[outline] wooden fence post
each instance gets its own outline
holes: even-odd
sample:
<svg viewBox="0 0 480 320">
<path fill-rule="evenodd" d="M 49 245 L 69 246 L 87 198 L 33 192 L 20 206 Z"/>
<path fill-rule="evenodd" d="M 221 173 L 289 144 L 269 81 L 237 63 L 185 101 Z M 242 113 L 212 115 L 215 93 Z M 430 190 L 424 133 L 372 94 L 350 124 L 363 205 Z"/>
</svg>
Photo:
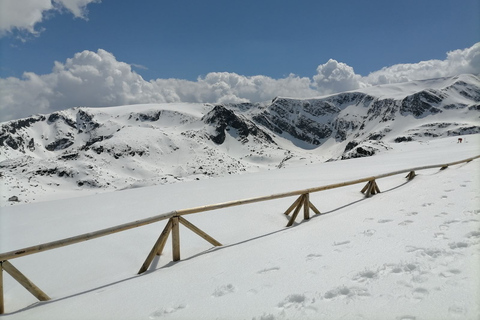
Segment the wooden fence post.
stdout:
<svg viewBox="0 0 480 320">
<path fill-rule="evenodd" d="M 305 194 L 303 206 L 304 210 L 304 220 L 306 220 L 310 219 L 309 211 L 310 207 L 309 202 L 310 204 L 309 197 L 309 193 Z"/>
<path fill-rule="evenodd" d="M 310 218 L 310 211 L 308 210 L 312 209 L 316 214 L 321 214 L 321 213 L 310 201 L 309 193 L 305 193 L 305 194 L 300 195 L 290 207 L 286 210 L 285 215 L 289 215 L 294 209 L 294 211 L 286 226 L 288 227 L 292 226 L 296 218 L 302 207 L 303 205 L 304 213 L 304 219 L 307 220 Z"/>
<path fill-rule="evenodd" d="M 376 179 L 373 179 L 369 181 L 368 182 L 361 191 L 361 192 L 365 194 L 367 198 L 377 193 L 380 193 L 380 190 L 375 180 Z"/>
<path fill-rule="evenodd" d="M 210 243 L 215 246 L 222 246 L 222 244 L 206 233 L 179 215 L 174 217 L 170 218 L 167 224 L 151 250 L 145 261 L 138 272 L 138 274 L 144 273 L 148 268 L 154 259 L 155 255 L 161 255 L 165 245 L 170 233 L 172 233 L 172 241 L 173 261 L 177 261 L 180 260 L 180 246 L 179 227 L 179 223 L 183 224 L 186 227 Z"/>
<path fill-rule="evenodd" d="M 294 212 L 293 213 L 288 223 L 287 222 L 287 227 L 288 227 L 292 226 L 302 206 L 304 202 L 305 195 L 301 195 L 298 200 L 298 202 Z"/>
<path fill-rule="evenodd" d="M 180 240 L 179 225 L 178 216 L 176 216 L 170 219 L 172 219 L 172 249 L 173 261 L 177 261 L 180 260 Z"/>
<path fill-rule="evenodd" d="M 407 180 L 409 181 L 413 179 L 416 175 L 415 171 L 410 171 L 409 173 L 405 178 L 409 179 Z"/>
</svg>

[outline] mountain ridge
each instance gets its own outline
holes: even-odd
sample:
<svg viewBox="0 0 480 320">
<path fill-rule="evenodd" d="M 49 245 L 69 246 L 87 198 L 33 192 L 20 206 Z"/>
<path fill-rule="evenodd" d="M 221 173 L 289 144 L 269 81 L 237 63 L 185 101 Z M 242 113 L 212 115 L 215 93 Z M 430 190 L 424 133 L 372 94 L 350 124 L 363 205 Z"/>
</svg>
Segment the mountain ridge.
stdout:
<svg viewBox="0 0 480 320">
<path fill-rule="evenodd" d="M 425 80 L 401 84 L 380 86 L 315 98 L 301 99 L 278 97 L 267 103 L 213 104 L 160 104 L 97 108 L 79 107 L 7 122 L 0 124 L 0 167 L 5 184 L 0 203 L 4 204 L 14 195 L 24 202 L 37 201 L 50 191 L 70 190 L 95 192 L 190 180 L 297 165 L 367 156 L 389 149 L 389 144 L 442 137 L 479 133 L 480 81 L 475 75 L 461 75 L 454 77 Z"/>
</svg>

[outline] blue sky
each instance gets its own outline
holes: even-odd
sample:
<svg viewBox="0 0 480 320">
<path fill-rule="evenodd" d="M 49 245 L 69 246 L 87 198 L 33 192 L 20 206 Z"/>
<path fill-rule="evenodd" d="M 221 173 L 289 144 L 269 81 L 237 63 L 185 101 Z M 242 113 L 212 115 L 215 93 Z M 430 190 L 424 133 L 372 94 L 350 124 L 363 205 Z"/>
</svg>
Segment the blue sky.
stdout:
<svg viewBox="0 0 480 320">
<path fill-rule="evenodd" d="M 0 0 L 0 121 L 79 106 L 99 107 L 141 103 L 188 102 L 208 103 L 269 101 L 276 96 L 306 98 L 382 84 L 456 75 L 463 73 L 480 74 L 480 0 L 337 0 L 333 1 L 307 0 L 246 0 L 242 1 L 212 0 L 174 0 Z"/>
<path fill-rule="evenodd" d="M 24 44 L 16 38 L 16 32 L 0 39 L 2 51 L 0 77 L 21 76 L 25 70 L 44 75 L 51 71 L 54 61 L 64 61 L 80 51 L 104 49 L 114 54 L 117 60 L 140 65 L 146 68 L 133 68 L 147 80 L 158 78 L 176 78 L 193 80 L 210 72 L 225 71 L 250 76 L 259 74 L 277 78 L 293 73 L 302 76 L 312 76 L 317 66 L 331 58 L 352 66 L 357 74 L 364 75 L 387 66 L 402 63 L 412 63 L 432 59 L 444 59 L 447 51 L 469 47 L 480 40 L 480 0 L 446 1 L 442 0 L 424 1 L 371 1 L 304 1 L 264 0 L 230 1 L 220 0 L 186 1 L 103 0 L 102 3 L 89 3 L 87 19 L 75 18 L 70 12 L 54 13 L 35 27 L 44 30 L 37 36 L 30 36 Z"/>
</svg>

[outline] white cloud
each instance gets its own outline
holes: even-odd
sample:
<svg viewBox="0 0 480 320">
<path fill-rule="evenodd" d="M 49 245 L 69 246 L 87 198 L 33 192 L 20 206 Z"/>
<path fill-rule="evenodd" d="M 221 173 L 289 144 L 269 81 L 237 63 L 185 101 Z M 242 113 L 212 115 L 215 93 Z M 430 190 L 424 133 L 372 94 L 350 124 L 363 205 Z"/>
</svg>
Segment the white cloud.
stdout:
<svg viewBox="0 0 480 320">
<path fill-rule="evenodd" d="M 36 113 L 45 113 L 76 106 L 110 106 L 140 103 L 187 102 L 213 103 L 230 102 L 257 102 L 270 100 L 276 96 L 282 96 L 304 98 L 361 88 L 378 84 L 403 82 L 405 81 L 450 76 L 466 73 L 480 74 L 480 42 L 469 48 L 448 52 L 445 60 L 435 60 L 423 61 L 416 64 L 402 64 L 387 67 L 363 77 L 355 73 L 352 67 L 332 59 L 317 68 L 317 73 L 312 78 L 296 76 L 292 74 L 284 78 L 276 79 L 261 75 L 248 77 L 234 73 L 222 72 L 212 72 L 194 81 L 175 79 L 159 79 L 146 81 L 132 69 L 132 65 L 117 60 L 113 54 L 101 49 L 96 52 L 88 51 L 77 53 L 63 63 L 55 62 L 51 73 L 44 75 L 26 72 L 21 79 L 12 77 L 4 79 L 0 78 L 0 122 L 23 117 Z"/>
<path fill-rule="evenodd" d="M 99 0 L 2 0 L 0 3 L 0 36 L 4 36 L 15 30 L 26 32 L 30 34 L 37 35 L 42 30 L 36 30 L 34 26 L 44 20 L 45 16 L 48 12 L 66 10 L 73 14 L 76 17 L 86 19 L 87 10 L 86 8 L 89 3 L 101 1 Z"/>
<path fill-rule="evenodd" d="M 473 74 L 480 74 L 480 43 L 476 43 L 470 48 L 455 50 L 447 53 L 447 58 L 444 60 L 430 60 L 412 64 L 400 64 L 389 67 L 382 68 L 382 69 L 371 73 L 367 76 L 361 79 L 367 85 L 373 85 L 391 83 L 397 83 L 409 81 L 451 76 L 468 73 Z"/>
<path fill-rule="evenodd" d="M 317 67 L 317 74 L 313 78 L 315 84 L 319 91 L 325 94 L 353 90 L 362 87 L 361 76 L 356 74 L 355 73 L 353 68 L 344 63 L 338 62 L 335 60 L 331 59 L 326 63 Z"/>
<path fill-rule="evenodd" d="M 53 0 L 54 2 L 59 4 L 65 8 L 72 13 L 75 17 L 80 18 L 86 19 L 88 11 L 87 10 L 87 5 L 90 3 L 95 2 L 99 2 L 102 0 Z"/>
</svg>

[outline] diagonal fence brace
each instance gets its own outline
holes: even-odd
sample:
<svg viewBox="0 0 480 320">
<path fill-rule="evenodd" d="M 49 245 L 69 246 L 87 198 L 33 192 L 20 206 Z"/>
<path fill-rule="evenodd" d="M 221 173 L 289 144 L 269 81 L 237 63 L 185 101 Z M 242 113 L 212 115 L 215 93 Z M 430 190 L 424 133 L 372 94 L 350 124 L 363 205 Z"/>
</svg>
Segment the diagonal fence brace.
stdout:
<svg viewBox="0 0 480 320">
<path fill-rule="evenodd" d="M 367 183 L 361 191 L 363 193 L 364 193 L 367 198 L 371 196 L 381 192 L 374 178 Z"/>
<path fill-rule="evenodd" d="M 415 171 L 410 171 L 405 178 L 409 179 L 407 180 L 409 181 L 413 179 L 416 175 Z"/>
<path fill-rule="evenodd" d="M 172 235 L 172 260 L 176 261 L 180 260 L 180 243 L 179 224 L 183 225 L 210 243 L 215 246 L 222 246 L 222 244 L 206 233 L 182 217 L 180 216 L 175 216 L 170 218 L 166 225 L 150 252 L 145 261 L 138 272 L 138 274 L 142 274 L 148 269 L 152 262 L 155 256 L 162 254 L 165 244 L 171 232 Z"/>
<path fill-rule="evenodd" d="M 0 314 L 4 313 L 3 287 L 3 271 L 5 271 L 14 279 L 33 295 L 40 301 L 47 301 L 51 298 L 39 288 L 24 275 L 17 269 L 8 261 L 0 261 Z"/>
<path fill-rule="evenodd" d="M 293 213 L 289 221 L 286 226 L 288 227 L 292 226 L 300 211 L 303 206 L 304 217 L 304 220 L 308 220 L 310 217 L 310 209 L 311 209 L 317 214 L 321 214 L 321 213 L 310 201 L 309 193 L 307 193 L 299 196 L 290 207 L 286 210 L 284 214 L 289 215 L 293 210 Z"/>
</svg>

